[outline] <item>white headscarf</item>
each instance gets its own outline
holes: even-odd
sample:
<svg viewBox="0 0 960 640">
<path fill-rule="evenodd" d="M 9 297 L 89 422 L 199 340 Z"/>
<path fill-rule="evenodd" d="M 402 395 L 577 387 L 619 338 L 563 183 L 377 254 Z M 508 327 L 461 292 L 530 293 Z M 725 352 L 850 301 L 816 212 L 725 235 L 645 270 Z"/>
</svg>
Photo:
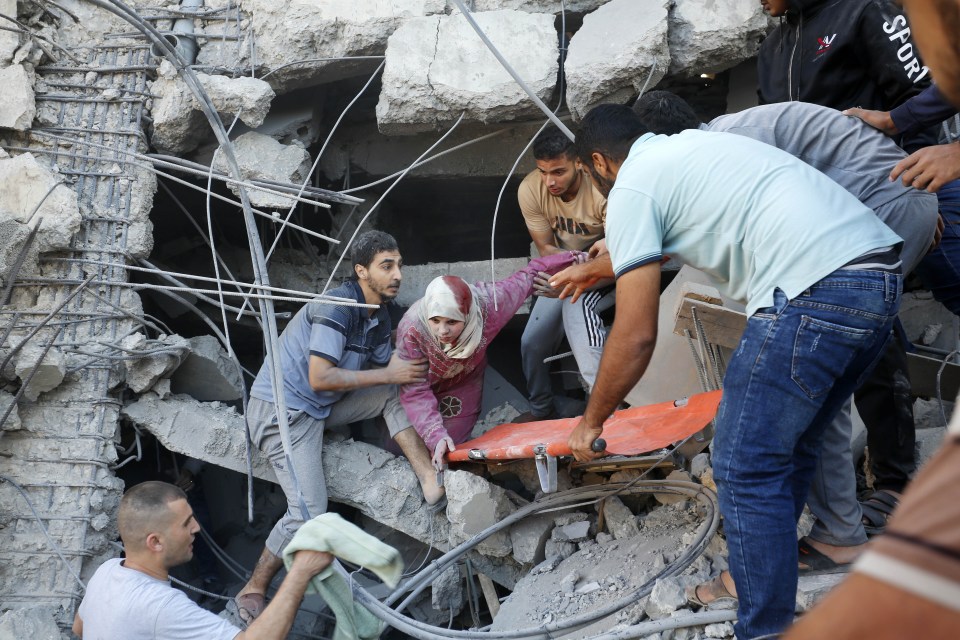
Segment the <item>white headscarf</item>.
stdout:
<svg viewBox="0 0 960 640">
<path fill-rule="evenodd" d="M 476 290 L 461 278 L 447 275 L 435 278 L 428 286 L 419 306 L 419 317 L 422 324 L 431 336 L 429 319 L 435 317 L 444 317 L 465 322 L 462 332 L 454 344 L 442 344 L 434 335 L 434 339 L 448 357 L 458 359 L 468 359 L 479 346 L 483 331 L 483 322 Z"/>
</svg>

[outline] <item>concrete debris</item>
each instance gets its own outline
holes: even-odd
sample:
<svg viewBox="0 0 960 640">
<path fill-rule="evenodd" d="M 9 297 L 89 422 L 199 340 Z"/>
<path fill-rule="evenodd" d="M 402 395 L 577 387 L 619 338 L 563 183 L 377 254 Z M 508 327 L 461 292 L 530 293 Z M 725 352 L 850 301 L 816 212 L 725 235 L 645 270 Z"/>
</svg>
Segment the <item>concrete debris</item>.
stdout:
<svg viewBox="0 0 960 640">
<path fill-rule="evenodd" d="M 544 554 L 548 560 L 557 558 L 561 559 L 565 559 L 577 552 L 577 545 L 572 542 L 566 541 L 559 541 L 552 538 L 545 543 Z"/>
<path fill-rule="evenodd" d="M 543 13 L 560 14 L 560 5 L 554 0 L 473 0 L 467 3 L 468 8 L 475 12 L 483 12 L 501 9 L 510 9 L 524 11 L 532 13 Z M 609 1 L 610 0 L 570 0 L 564 3 L 565 10 L 570 13 L 590 12 Z M 455 5 L 450 1 L 450 6 L 456 11 Z"/>
<path fill-rule="evenodd" d="M 431 601 L 433 609 L 447 613 L 452 611 L 452 615 L 456 615 L 462 610 L 464 602 L 464 588 L 459 565 L 455 564 L 449 567 L 436 578 L 431 585 Z"/>
<path fill-rule="evenodd" d="M 24 131 L 30 128 L 36 115 L 36 106 L 33 85 L 33 73 L 28 71 L 22 65 L 12 65 L 5 68 L 0 68 L 0 86 L 4 87 L 0 100 L 0 128 Z"/>
<path fill-rule="evenodd" d="M 14 54 L 19 45 L 20 36 L 17 32 L 4 30 L 0 30 L 0 67 L 6 66 L 13 60 Z M 17 0 L 0 0 L 0 14 L 11 17 L 16 17 L 17 13 Z"/>
<path fill-rule="evenodd" d="M 656 581 L 645 607 L 645 611 L 651 619 L 658 619 L 666 617 L 681 608 L 687 606 L 684 587 L 677 578 L 664 578 Z"/>
<path fill-rule="evenodd" d="M 670 74 L 693 75 L 721 72 L 757 54 L 759 44 L 767 31 L 767 18 L 759 3 L 747 3 L 736 0 L 677 0 L 670 8 L 669 25 Z"/>
<path fill-rule="evenodd" d="M 378 61 L 349 59 L 364 56 L 379 56 L 384 54 L 388 37 L 408 19 L 445 13 L 447 0 L 301 0 L 294 2 L 277 3 L 270 0 L 249 0 L 244 2 L 243 9 L 252 15 L 252 31 L 256 44 L 256 63 L 271 84 L 281 94 L 293 89 L 332 82 L 357 75 L 370 74 L 376 67 Z M 227 61 L 236 65 L 237 47 L 231 42 L 227 48 L 216 46 L 216 37 L 201 50 L 198 62 L 221 65 Z M 240 52 L 244 64 L 249 64 L 250 46 L 245 42 Z M 281 69 L 285 64 L 296 60 L 307 62 Z"/>
<path fill-rule="evenodd" d="M 560 542 L 579 542 L 585 540 L 589 537 L 591 525 L 590 521 L 579 521 L 557 527 L 552 532 L 551 539 Z"/>
<path fill-rule="evenodd" d="M 690 474 L 695 478 L 699 479 L 709 470 L 713 468 L 710 465 L 710 458 L 709 454 L 705 452 L 701 452 L 692 459 L 690 465 Z"/>
<path fill-rule="evenodd" d="M 490 483 L 472 473 L 466 471 L 453 470 L 445 472 L 444 481 L 448 500 L 447 515 L 450 522 L 450 542 L 451 546 L 461 543 L 501 520 L 515 510 L 504 489 Z M 504 557 L 512 553 L 513 546 L 508 532 L 500 531 L 487 538 L 476 547 L 481 554 L 497 557 Z"/>
<path fill-rule="evenodd" d="M 245 432 L 243 417 L 232 408 L 216 403 L 203 403 L 184 395 L 173 395 L 164 400 L 152 392 L 143 395 L 135 402 L 122 408 L 122 416 L 149 431 L 169 450 L 240 472 L 245 472 L 246 451 L 244 446 Z M 254 473 L 258 477 L 275 482 L 275 475 L 267 462 L 254 447 L 253 454 Z"/>
<path fill-rule="evenodd" d="M 935 323 L 926 326 L 923 331 L 920 338 L 921 344 L 928 346 L 933 344 L 939 336 L 943 328 L 943 323 Z"/>
<path fill-rule="evenodd" d="M 509 530 L 514 559 L 522 564 L 535 564 L 541 562 L 545 557 L 545 548 L 555 526 L 552 518 L 546 515 L 540 515 L 526 518 L 512 526 Z"/>
<path fill-rule="evenodd" d="M 143 333 L 135 333 L 124 338 L 120 343 L 127 355 L 143 352 L 143 357 L 134 357 L 124 360 L 125 380 L 128 387 L 136 393 L 141 393 L 151 388 L 160 379 L 167 376 L 179 366 L 190 349 L 190 342 L 179 336 L 166 336 L 159 340 L 148 341 Z"/>
<path fill-rule="evenodd" d="M 724 622 L 706 625 L 704 632 L 705 636 L 711 638 L 725 638 L 734 636 L 734 631 L 733 624 L 729 622 Z"/>
<path fill-rule="evenodd" d="M 667 9 L 668 3 L 663 0 L 612 0 L 584 17 L 582 28 L 571 39 L 565 69 L 567 84 L 567 104 L 576 119 L 580 119 L 595 105 L 607 102 L 624 103 L 629 98 L 638 94 L 645 83 L 652 90 L 668 70 L 670 61 L 667 43 L 668 31 Z"/>
<path fill-rule="evenodd" d="M 270 137 L 256 132 L 248 132 L 233 140 L 235 154 L 244 180 L 263 179 L 285 183 L 302 184 L 309 173 L 311 163 L 309 153 L 298 144 L 284 145 Z M 246 188 L 251 204 L 255 207 L 281 209 L 287 209 L 296 202 L 292 198 L 254 188 Z M 215 169 L 223 173 L 229 173 L 227 164 L 222 154 L 217 154 L 214 164 Z M 235 194 L 240 194 L 236 184 L 228 184 L 228 188 Z"/>
<path fill-rule="evenodd" d="M 603 514 L 607 529 L 615 539 L 624 539 L 639 535 L 639 530 L 635 514 L 616 496 L 611 496 L 604 499 L 602 503 Z"/>
<path fill-rule="evenodd" d="M 210 135 L 210 129 L 199 102 L 172 64 L 164 59 L 158 70 L 158 78 L 154 82 L 150 91 L 157 95 L 152 111 L 153 119 L 152 143 L 161 153 L 183 154 L 194 150 L 205 139 L 198 132 Z M 198 73 L 197 78 L 217 111 L 224 119 L 231 120 L 235 116 L 252 129 L 258 127 L 263 123 L 275 94 L 270 85 L 261 80 L 248 77 L 230 78 L 220 75 L 210 75 Z"/>
<path fill-rule="evenodd" d="M 32 153 L 25 153 L 15 157 L 0 159 L 0 192 L 4 193 L 0 201 L 0 222 L 12 222 L 28 230 L 39 223 L 39 230 L 35 239 L 36 249 L 40 253 L 69 248 L 72 239 L 80 228 L 81 218 L 76 192 L 63 183 L 59 175 L 40 163 Z M 12 247 L 6 251 L 16 257 Z M 5 82 L 0 76 L 0 83 Z"/>
<path fill-rule="evenodd" d="M 13 361 L 15 374 L 23 384 L 29 377 L 30 381 L 23 394 L 24 399 L 35 402 L 40 394 L 50 391 L 60 385 L 64 378 L 66 371 L 65 356 L 58 348 L 52 347 L 43 355 L 46 344 L 35 339 L 29 342 L 18 352 Z"/>
<path fill-rule="evenodd" d="M 844 573 L 835 573 L 837 574 L 803 575 L 798 579 L 796 602 L 798 611 L 808 611 L 814 606 L 830 591 L 848 576 Z"/>
<path fill-rule="evenodd" d="M 4 431 L 15 431 L 22 428 L 22 423 L 20 419 L 18 409 L 14 401 L 14 396 L 6 391 L 0 390 L 0 418 L 9 410 L 11 405 L 14 405 L 9 415 L 0 427 Z"/>
<path fill-rule="evenodd" d="M 679 494 L 669 493 L 657 493 L 653 495 L 657 501 L 662 504 L 673 504 L 686 501 L 686 497 Z M 675 481 L 692 482 L 691 475 L 685 471 L 679 470 L 675 470 L 667 475 L 666 480 Z M 703 482 L 701 477 L 701 483 Z"/>
<path fill-rule="evenodd" d="M 401 26 L 389 37 L 381 92 L 376 111 L 379 130 L 386 134 L 402 134 L 446 128 L 462 114 L 467 122 L 509 121 L 527 117 L 539 117 L 541 112 L 490 51 L 461 14 L 410 19 Z M 557 36 L 553 16 L 505 10 L 473 14 L 476 22 L 501 53 L 541 100 L 548 100 L 556 83 L 558 64 Z M 516 42 L 524 42 L 524 47 L 515 47 Z"/>
<path fill-rule="evenodd" d="M 12 640 L 18 639 L 43 640 L 61 640 L 62 636 L 52 611 L 44 607 L 28 608 L 11 610 L 0 615 L 0 638 Z"/>
<path fill-rule="evenodd" d="M 171 376 L 169 392 L 189 395 L 200 401 L 233 401 L 242 398 L 243 386 L 240 372 L 217 339 L 212 336 L 198 336 L 188 340 L 190 348 L 189 354 Z"/>
</svg>

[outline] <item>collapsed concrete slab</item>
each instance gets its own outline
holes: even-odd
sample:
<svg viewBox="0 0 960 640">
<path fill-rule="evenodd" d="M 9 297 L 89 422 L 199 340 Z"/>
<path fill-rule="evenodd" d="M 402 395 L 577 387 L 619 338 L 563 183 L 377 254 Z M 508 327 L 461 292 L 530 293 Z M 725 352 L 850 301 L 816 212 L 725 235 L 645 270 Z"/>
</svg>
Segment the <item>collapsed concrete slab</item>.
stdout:
<svg viewBox="0 0 960 640">
<path fill-rule="evenodd" d="M 567 84 L 567 103 L 575 118 L 580 119 L 595 105 L 606 102 L 622 103 L 640 91 L 645 84 L 651 90 L 669 70 L 670 56 L 668 45 L 668 3 L 663 0 L 612 0 L 585 17 L 581 28 L 571 39 L 565 69 Z"/>
<path fill-rule="evenodd" d="M 539 109 L 497 60 L 461 14 L 411 19 L 399 27 L 389 38 L 380 96 L 376 111 L 378 125 L 382 133 L 399 134 L 434 130 L 449 126 L 463 113 L 466 122 L 507 121 L 540 114 Z M 541 100 L 548 100 L 556 83 L 558 64 L 557 38 L 553 16 L 505 10 L 473 14 L 476 22 L 501 53 Z"/>
<path fill-rule="evenodd" d="M 242 180 L 263 179 L 285 183 L 302 184 L 309 174 L 311 164 L 308 152 L 298 144 L 284 145 L 270 137 L 256 132 L 248 132 L 233 140 L 235 155 L 240 166 Z M 251 204 L 256 207 L 282 209 L 290 208 L 296 201 L 291 198 L 254 188 L 248 188 L 247 191 Z M 222 154 L 217 154 L 214 164 L 215 170 L 229 175 L 228 166 Z M 238 186 L 228 183 L 228 188 L 235 194 L 239 194 Z"/>
<path fill-rule="evenodd" d="M 0 200 L 0 222 L 8 220 L 27 229 L 39 224 L 39 229 L 35 241 L 38 253 L 69 248 L 71 240 L 80 228 L 81 218 L 76 192 L 62 182 L 59 176 L 37 161 L 33 154 L 25 153 L 17 156 L 0 159 L 0 192 L 3 196 Z"/>
<path fill-rule="evenodd" d="M 755 55 L 764 36 L 768 25 L 766 16 L 760 4 L 743 2 L 736 0 L 678 0 L 671 4 L 669 19 L 670 74 L 698 75 L 726 70 Z"/>
<path fill-rule="evenodd" d="M 229 357 L 219 341 L 212 336 L 200 336 L 189 339 L 190 352 L 182 363 L 173 373 L 170 379 L 170 389 L 172 393 L 186 394 L 200 401 L 233 401 L 241 398 L 243 389 L 240 371 Z"/>
<path fill-rule="evenodd" d="M 13 31 L 0 30 L 0 67 L 8 65 L 13 60 L 15 52 L 19 45 L 20 34 Z M 14 18 L 17 16 L 17 0 L 0 0 L 0 14 Z"/>
<path fill-rule="evenodd" d="M 330 180 L 340 180 L 350 171 L 359 169 L 373 176 L 389 175 L 410 165 L 437 140 L 434 132 L 399 136 L 383 136 L 374 123 L 364 123 L 344 128 L 321 158 L 320 168 Z M 515 124 L 494 137 L 476 143 L 431 162 L 418 166 L 414 171 L 417 177 L 469 178 L 480 177 L 493 177 L 501 179 L 511 170 L 519 153 L 538 131 L 540 124 Z M 446 141 L 443 148 L 450 148 L 493 132 L 490 126 L 473 124 L 460 126 Z M 521 177 L 534 168 L 534 159 L 528 154 L 528 160 L 520 164 L 516 173 Z"/>
<path fill-rule="evenodd" d="M 33 84 L 33 73 L 27 71 L 22 65 L 12 65 L 5 68 L 0 69 L 0 86 L 4 87 L 0 95 L 0 128 L 24 131 L 30 128 L 37 112 Z"/>
<path fill-rule="evenodd" d="M 357 59 L 366 56 L 381 56 L 384 52 L 388 36 L 407 19 L 445 13 L 447 0 L 301 0 L 279 3 L 268 0 L 243 0 L 243 10 L 252 16 L 252 32 L 256 45 L 255 54 L 259 75 L 271 74 L 266 78 L 280 94 L 296 88 L 326 83 L 374 71 L 379 60 Z M 214 36 L 200 52 L 198 63 L 221 65 L 249 64 L 250 46 L 245 41 L 239 50 L 234 43 L 220 44 Z M 212 25 L 207 27 L 207 33 L 213 37 L 217 32 Z M 290 66 L 283 66 L 298 61 L 303 62 Z"/>
<path fill-rule="evenodd" d="M 449 535 L 451 545 L 460 544 L 496 523 L 515 510 L 516 506 L 511 502 L 503 488 L 493 485 L 476 475 L 467 471 L 451 470 L 445 473 L 444 482 L 448 497 L 447 516 L 451 524 Z M 508 531 L 499 531 L 478 544 L 477 550 L 486 555 L 501 557 L 511 554 L 513 548 Z"/>
<path fill-rule="evenodd" d="M 211 134 L 199 102 L 184 80 L 179 75 L 171 63 L 164 60 L 160 65 L 157 79 L 150 90 L 157 95 L 152 111 L 153 123 L 152 144 L 163 153 L 182 154 L 192 151 Z M 198 73 L 197 77 L 218 113 L 229 122 L 235 116 L 252 129 L 258 127 L 263 123 L 275 94 L 270 85 L 261 80 L 248 77 L 230 78 L 223 76 Z"/>
</svg>

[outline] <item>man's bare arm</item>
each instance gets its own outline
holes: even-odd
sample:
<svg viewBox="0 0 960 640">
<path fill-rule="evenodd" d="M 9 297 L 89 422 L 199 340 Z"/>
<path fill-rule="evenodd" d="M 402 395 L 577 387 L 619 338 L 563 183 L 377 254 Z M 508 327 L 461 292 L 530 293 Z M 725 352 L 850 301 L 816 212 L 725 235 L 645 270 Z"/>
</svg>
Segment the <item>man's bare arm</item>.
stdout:
<svg viewBox="0 0 960 640">
<path fill-rule="evenodd" d="M 83 633 L 83 622 L 78 613 L 76 613 L 74 621 L 72 627 L 72 631 L 77 637 L 82 639 Z"/>
<path fill-rule="evenodd" d="M 345 391 L 383 384 L 406 384 L 425 381 L 428 365 L 426 359 L 408 361 L 401 359 L 395 351 L 386 367 L 357 371 L 338 368 L 330 361 L 320 356 L 311 355 L 309 365 L 309 379 L 311 387 L 315 392 L 330 391 Z"/>
<path fill-rule="evenodd" d="M 297 552 L 290 570 L 270 603 L 246 630 L 235 636 L 234 640 L 281 640 L 287 637 L 307 587 L 311 579 L 326 568 L 333 561 L 333 556 L 327 553 L 303 550 Z"/>
<path fill-rule="evenodd" d="M 596 381 L 584 416 L 572 433 L 568 441 L 574 456 L 579 461 L 591 460 L 603 455 L 591 450 L 591 445 L 602 432 L 602 425 L 644 373 L 650 361 L 656 341 L 660 290 L 660 263 L 654 262 L 625 273 L 617 279 L 617 314 L 603 353 Z"/>
<path fill-rule="evenodd" d="M 565 251 L 567 249 L 563 249 L 556 245 L 556 240 L 552 230 L 533 230 L 528 227 L 528 231 L 536 247 L 538 252 L 541 257 Z"/>
</svg>

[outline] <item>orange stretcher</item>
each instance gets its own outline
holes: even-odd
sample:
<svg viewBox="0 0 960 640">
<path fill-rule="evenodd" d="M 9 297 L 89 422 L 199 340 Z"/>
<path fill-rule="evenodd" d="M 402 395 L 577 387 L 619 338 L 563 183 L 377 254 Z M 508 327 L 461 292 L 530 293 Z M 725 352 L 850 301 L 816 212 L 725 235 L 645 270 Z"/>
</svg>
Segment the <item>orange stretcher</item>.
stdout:
<svg viewBox="0 0 960 640">
<path fill-rule="evenodd" d="M 680 441 L 702 430 L 714 419 L 721 397 L 721 390 L 692 395 L 688 399 L 630 408 L 615 412 L 604 424 L 602 437 L 606 442 L 606 451 L 608 455 L 634 456 L 658 450 Z M 485 461 L 532 459 L 545 455 L 555 458 L 573 455 L 566 441 L 580 419 L 580 417 L 517 424 L 509 423 L 498 425 L 481 436 L 458 445 L 456 450 L 447 454 L 448 462 Z"/>
</svg>

